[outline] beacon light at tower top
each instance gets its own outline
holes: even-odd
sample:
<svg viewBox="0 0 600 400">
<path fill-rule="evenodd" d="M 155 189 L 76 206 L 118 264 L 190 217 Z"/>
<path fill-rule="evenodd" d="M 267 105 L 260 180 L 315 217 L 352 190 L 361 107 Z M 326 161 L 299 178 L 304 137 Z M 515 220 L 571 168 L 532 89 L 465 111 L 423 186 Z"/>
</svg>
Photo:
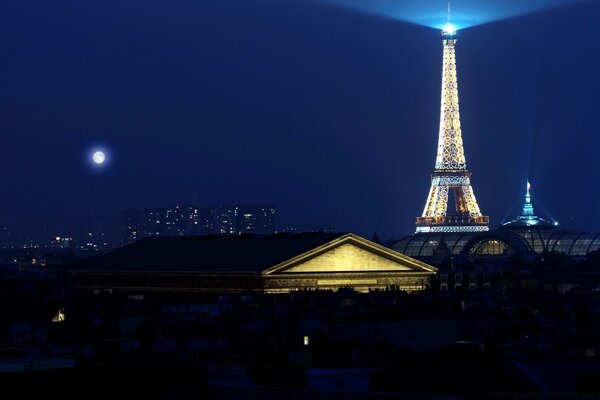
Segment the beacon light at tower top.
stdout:
<svg viewBox="0 0 600 400">
<path fill-rule="evenodd" d="M 450 23 L 446 23 L 448 24 L 445 24 L 442 30 L 442 32 L 444 36 L 452 36 L 456 35 L 457 29 L 453 24 Z"/>
<path fill-rule="evenodd" d="M 451 0 L 451 20 L 448 16 L 448 8 L 443 6 L 448 4 L 448 0 L 328 0 L 309 0 L 312 2 L 328 4 L 341 9 L 352 10 L 367 14 L 375 15 L 390 19 L 432 28 L 440 31 L 446 22 L 452 21 L 453 25 L 459 30 L 530 14 L 586 2 L 581 0 Z"/>
</svg>

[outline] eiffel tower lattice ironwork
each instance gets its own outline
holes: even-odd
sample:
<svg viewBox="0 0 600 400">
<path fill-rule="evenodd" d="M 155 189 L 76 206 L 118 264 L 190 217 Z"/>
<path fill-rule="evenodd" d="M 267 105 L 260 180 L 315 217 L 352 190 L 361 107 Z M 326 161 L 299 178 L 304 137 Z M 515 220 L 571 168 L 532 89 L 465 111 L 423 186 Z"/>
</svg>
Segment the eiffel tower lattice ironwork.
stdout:
<svg viewBox="0 0 600 400">
<path fill-rule="evenodd" d="M 425 207 L 422 216 L 416 218 L 416 232 L 468 232 L 489 231 L 489 217 L 482 215 L 476 200 L 470 180 L 471 174 L 467 169 L 462 140 L 460 121 L 455 52 L 456 36 L 456 31 L 448 24 L 442 33 L 443 49 L 443 68 L 440 123 L 439 138 L 435 168 L 431 178 L 431 186 Z M 448 203 L 450 195 L 454 196 L 455 210 L 448 212 Z"/>
</svg>

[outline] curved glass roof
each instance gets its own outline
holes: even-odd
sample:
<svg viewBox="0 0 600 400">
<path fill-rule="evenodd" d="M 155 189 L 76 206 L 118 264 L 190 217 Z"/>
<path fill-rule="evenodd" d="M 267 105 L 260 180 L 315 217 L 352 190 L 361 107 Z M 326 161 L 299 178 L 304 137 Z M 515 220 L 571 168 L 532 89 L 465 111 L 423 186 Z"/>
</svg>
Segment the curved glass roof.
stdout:
<svg viewBox="0 0 600 400">
<path fill-rule="evenodd" d="M 574 257 L 582 257 L 593 251 L 600 249 L 600 233 L 587 233 L 567 232 L 558 228 L 556 223 L 551 223 L 535 214 L 531 198 L 531 185 L 527 181 L 527 188 L 521 214 L 515 220 L 505 223 L 498 230 L 486 232 L 456 233 L 417 233 L 402 239 L 392 247 L 394 250 L 416 258 L 424 258 L 432 256 L 440 241 L 444 240 L 452 255 L 467 254 L 488 254 L 491 250 L 500 252 L 500 248 L 513 252 L 554 252 Z M 504 243 L 504 248 L 500 242 Z"/>
<path fill-rule="evenodd" d="M 578 257 L 584 256 L 588 253 L 600 249 L 600 233 L 568 232 L 556 228 L 532 227 L 508 227 L 499 229 L 505 232 L 518 235 L 525 239 L 534 252 L 540 253 L 544 251 L 554 252 L 571 256 Z"/>
<path fill-rule="evenodd" d="M 445 242 L 452 255 L 458 255 L 469 250 L 480 242 L 476 239 L 481 236 L 481 241 L 493 240 L 489 238 L 496 233 L 509 237 L 513 235 L 515 240 L 525 245 L 530 251 L 541 253 L 545 251 L 558 253 L 576 257 L 582 257 L 592 251 L 600 249 L 600 233 L 589 233 L 567 232 L 551 226 L 506 226 L 494 231 L 483 233 L 426 233 L 414 234 L 402 239 L 392 246 L 394 250 L 414 258 L 431 257 L 443 236 Z M 469 249 L 464 248 L 470 242 Z"/>
<path fill-rule="evenodd" d="M 460 254 L 467 242 L 478 233 L 419 233 L 406 237 L 402 239 L 391 248 L 396 251 L 412 257 L 431 257 L 436 247 L 443 237 L 450 252 L 454 255 Z"/>
</svg>

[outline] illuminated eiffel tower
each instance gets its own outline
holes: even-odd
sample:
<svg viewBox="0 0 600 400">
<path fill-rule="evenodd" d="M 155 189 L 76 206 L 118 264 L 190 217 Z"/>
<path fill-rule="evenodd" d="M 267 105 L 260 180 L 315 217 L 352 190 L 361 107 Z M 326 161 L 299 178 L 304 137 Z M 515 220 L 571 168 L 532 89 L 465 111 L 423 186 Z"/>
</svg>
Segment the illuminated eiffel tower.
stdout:
<svg viewBox="0 0 600 400">
<path fill-rule="evenodd" d="M 461 134 L 456 66 L 455 53 L 456 31 L 449 23 L 442 33 L 443 49 L 443 68 L 440 123 L 439 138 L 435 169 L 431 177 L 431 186 L 425 207 L 422 216 L 416 218 L 416 232 L 471 232 L 488 231 L 489 217 L 481 215 L 470 181 L 471 173 L 467 170 Z M 448 212 L 448 204 L 450 195 L 454 198 L 455 210 Z"/>
</svg>

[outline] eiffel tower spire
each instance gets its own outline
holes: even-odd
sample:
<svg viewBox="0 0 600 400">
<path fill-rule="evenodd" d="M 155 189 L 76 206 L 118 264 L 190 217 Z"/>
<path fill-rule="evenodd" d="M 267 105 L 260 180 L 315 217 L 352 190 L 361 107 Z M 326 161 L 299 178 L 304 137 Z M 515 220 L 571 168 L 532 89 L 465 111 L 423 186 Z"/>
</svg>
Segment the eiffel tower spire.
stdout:
<svg viewBox="0 0 600 400">
<path fill-rule="evenodd" d="M 442 34 L 443 52 L 442 92 L 439 136 L 435 168 L 431 178 L 431 186 L 425 207 L 422 216 L 416 219 L 417 232 L 467 232 L 488 231 L 489 217 L 482 215 L 476 200 L 470 180 L 471 174 L 467 169 L 462 140 L 460 120 L 455 51 L 456 37 L 456 30 L 451 24 L 447 24 Z M 453 195 L 455 206 L 454 210 L 448 211 L 449 195 Z"/>
</svg>

